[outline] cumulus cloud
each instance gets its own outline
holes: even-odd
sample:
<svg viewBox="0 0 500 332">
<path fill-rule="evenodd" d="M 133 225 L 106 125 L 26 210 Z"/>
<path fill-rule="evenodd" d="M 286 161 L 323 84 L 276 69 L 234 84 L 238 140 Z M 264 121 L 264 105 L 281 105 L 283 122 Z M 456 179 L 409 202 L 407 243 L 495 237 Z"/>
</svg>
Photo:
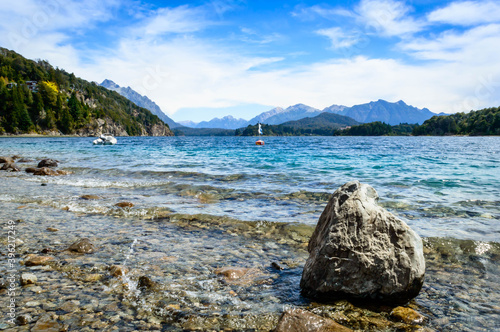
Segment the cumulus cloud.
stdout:
<svg viewBox="0 0 500 332">
<path fill-rule="evenodd" d="M 321 109 L 334 104 L 353 105 L 381 98 L 392 101 L 402 100 L 417 107 L 427 107 L 436 112 L 464 111 L 500 104 L 500 69 L 495 46 L 500 44 L 500 29 L 498 24 L 479 24 L 470 28 L 425 34 L 432 24 L 440 24 L 438 19 L 423 21 L 412 17 L 412 9 L 401 2 L 386 0 L 364 0 L 351 10 L 335 8 L 328 11 L 316 6 L 315 15 L 331 16 L 336 15 L 373 28 L 371 32 L 381 37 L 400 37 L 398 50 L 419 60 L 414 63 L 390 58 L 348 57 L 344 59 L 318 60 L 314 63 L 300 64 L 283 61 L 286 56 L 257 56 L 223 41 L 203 38 L 201 32 L 215 24 L 218 17 L 226 13 L 235 2 L 229 3 L 218 1 L 218 8 L 207 5 L 201 7 L 185 6 L 142 11 L 140 16 L 134 16 L 134 25 L 121 28 L 116 33 L 116 43 L 96 49 L 79 49 L 69 41 L 79 28 L 83 31 L 94 24 L 113 19 L 117 4 L 115 0 L 79 2 L 67 1 L 67 7 L 49 11 L 38 0 L 20 0 L 9 6 L 0 3 L 0 44 L 31 58 L 43 58 L 58 66 L 90 80 L 101 81 L 108 77 L 123 86 L 129 86 L 157 102 L 170 116 L 184 108 L 218 108 L 250 104 L 288 106 L 301 102 Z M 311 29 L 311 33 L 328 37 L 334 49 L 353 46 L 359 42 L 356 33 L 347 25 Z M 38 12 L 50 17 L 50 22 L 38 24 L 30 35 L 23 35 L 23 30 Z M 29 42 L 15 46 L 8 38 L 17 34 Z M 274 38 L 260 40 L 268 44 L 279 39 L 281 35 L 269 35 Z M 255 36 L 254 31 L 246 27 L 239 31 L 249 36 Z M 92 5 L 97 6 L 92 16 L 88 11 Z M 49 0 L 44 4 L 57 3 L 61 0 Z M 280 66 L 268 66 L 280 62 Z"/>
<path fill-rule="evenodd" d="M 317 30 L 316 33 L 327 37 L 330 39 L 332 48 L 336 49 L 343 48 L 347 48 L 352 46 L 356 44 L 359 40 L 359 34 L 352 33 L 348 33 L 344 32 L 341 28 L 337 27 L 332 28 L 324 29 Z"/>
<path fill-rule="evenodd" d="M 411 7 L 407 6 L 404 2 L 389 0 L 362 0 L 356 9 L 358 16 L 358 20 L 368 28 L 372 29 L 384 36 L 402 36 L 415 33 L 420 31 L 425 27 L 425 22 L 415 19 L 410 16 L 411 11 Z"/>
<path fill-rule="evenodd" d="M 428 15 L 428 21 L 433 22 L 446 23 L 450 24 L 467 26 L 495 22 L 500 22 L 500 3 L 497 1 L 464 1 L 460 2 L 454 2 L 443 8 L 435 10 Z"/>
</svg>

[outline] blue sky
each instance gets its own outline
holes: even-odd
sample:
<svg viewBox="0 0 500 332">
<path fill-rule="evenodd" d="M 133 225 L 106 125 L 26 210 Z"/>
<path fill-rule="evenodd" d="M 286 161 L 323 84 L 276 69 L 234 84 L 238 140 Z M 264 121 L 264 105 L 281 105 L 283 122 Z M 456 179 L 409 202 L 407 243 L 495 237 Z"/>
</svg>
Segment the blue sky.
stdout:
<svg viewBox="0 0 500 332">
<path fill-rule="evenodd" d="M 500 105 L 500 1 L 427 1 L 366 0 L 356 1 L 278 1 L 224 0 L 207 1 L 67 0 L 17 0 L 0 2 L 0 45 L 33 59 L 47 59 L 53 64 L 88 80 L 99 82 L 107 78 L 122 86 L 129 86 L 153 99 L 172 119 L 201 121 L 230 114 L 247 119 L 269 109 L 303 103 L 320 109 L 335 104 L 351 106 L 379 99 L 394 101 L 402 100 L 419 108 L 427 107 L 432 111 L 450 113 Z"/>
</svg>

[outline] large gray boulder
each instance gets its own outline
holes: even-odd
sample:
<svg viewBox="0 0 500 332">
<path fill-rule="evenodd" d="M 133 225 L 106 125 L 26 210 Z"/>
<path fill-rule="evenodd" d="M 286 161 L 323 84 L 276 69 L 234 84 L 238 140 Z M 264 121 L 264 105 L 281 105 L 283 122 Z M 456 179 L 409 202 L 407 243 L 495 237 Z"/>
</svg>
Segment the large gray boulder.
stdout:
<svg viewBox="0 0 500 332">
<path fill-rule="evenodd" d="M 389 212 L 377 205 L 378 194 L 371 186 L 354 181 L 345 184 L 334 193 L 322 214 L 308 245 L 309 257 L 305 264 L 300 285 L 304 296 L 324 301 L 332 301 L 340 298 L 390 304 L 402 304 L 417 296 L 423 284 L 425 271 L 422 240 L 407 224 Z"/>
</svg>

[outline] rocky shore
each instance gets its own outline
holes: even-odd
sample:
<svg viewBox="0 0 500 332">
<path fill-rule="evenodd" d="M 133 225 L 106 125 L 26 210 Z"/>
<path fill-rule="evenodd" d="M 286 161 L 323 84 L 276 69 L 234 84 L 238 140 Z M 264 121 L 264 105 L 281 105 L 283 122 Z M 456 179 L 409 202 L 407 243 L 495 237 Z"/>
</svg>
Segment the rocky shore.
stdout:
<svg viewBox="0 0 500 332">
<path fill-rule="evenodd" d="M 0 320 L 0 329 L 7 331 L 303 331 L 469 331 L 494 330 L 498 325 L 500 295 L 496 291 L 490 292 L 499 282 L 500 244 L 494 243 L 435 238 L 423 238 L 423 251 L 427 265 L 425 282 L 417 298 L 404 305 L 369 304 L 341 299 L 323 303 L 303 297 L 299 286 L 304 266 L 309 255 L 307 248 L 314 229 L 307 225 L 264 222 L 247 222 L 226 217 L 180 214 L 165 210 L 151 215 L 133 214 L 141 209 L 140 202 L 118 200 L 111 203 L 108 210 L 89 212 L 75 211 L 34 199 L 22 203 L 1 201 L 2 215 L 0 305 L 7 309 L 13 298 L 15 303 L 14 317 L 4 315 Z M 55 171 L 64 171 L 56 160 L 31 161 L 26 164 Z M 107 198 L 82 192 L 77 199 L 88 202 L 105 200 Z M 15 248 L 14 267 L 9 269 L 9 248 Z M 23 165 L 19 158 L 11 158 L 15 165 Z M 14 239 L 7 236 L 9 229 L 15 231 Z M 40 188 L 40 183 L 32 183 L 32 189 Z M 16 295 L 9 296 L 12 287 Z M 4 164 L 12 161 L 4 157 Z"/>
</svg>

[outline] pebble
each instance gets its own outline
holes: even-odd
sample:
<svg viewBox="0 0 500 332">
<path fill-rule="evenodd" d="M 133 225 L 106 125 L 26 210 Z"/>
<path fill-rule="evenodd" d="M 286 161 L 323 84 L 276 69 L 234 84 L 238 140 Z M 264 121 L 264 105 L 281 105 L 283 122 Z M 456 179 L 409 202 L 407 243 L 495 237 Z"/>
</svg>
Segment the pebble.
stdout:
<svg viewBox="0 0 500 332">
<path fill-rule="evenodd" d="M 83 238 L 73 243 L 68 249 L 70 251 L 74 252 L 87 254 L 95 252 L 94 251 L 94 247 L 93 245 L 88 238 Z"/>
<path fill-rule="evenodd" d="M 16 321 L 18 325 L 26 325 L 30 323 L 32 319 L 32 317 L 28 314 L 22 314 L 17 317 Z"/>
<path fill-rule="evenodd" d="M 38 280 L 36 275 L 31 273 L 22 273 L 20 279 L 21 285 L 25 286 L 26 285 L 32 284 L 36 284 L 37 280 Z"/>
<path fill-rule="evenodd" d="M 34 254 L 29 254 L 24 261 L 24 265 L 27 266 L 31 266 L 48 265 L 50 262 L 54 260 L 54 257 L 48 256 L 38 256 Z"/>
<path fill-rule="evenodd" d="M 410 308 L 404 307 L 399 306 L 399 307 L 394 308 L 390 314 L 391 319 L 413 325 L 420 324 L 424 321 L 425 317 L 414 310 Z"/>
<path fill-rule="evenodd" d="M 122 208 L 130 208 L 134 206 L 134 204 L 130 202 L 118 202 L 120 203 L 116 203 L 115 206 Z"/>
</svg>

